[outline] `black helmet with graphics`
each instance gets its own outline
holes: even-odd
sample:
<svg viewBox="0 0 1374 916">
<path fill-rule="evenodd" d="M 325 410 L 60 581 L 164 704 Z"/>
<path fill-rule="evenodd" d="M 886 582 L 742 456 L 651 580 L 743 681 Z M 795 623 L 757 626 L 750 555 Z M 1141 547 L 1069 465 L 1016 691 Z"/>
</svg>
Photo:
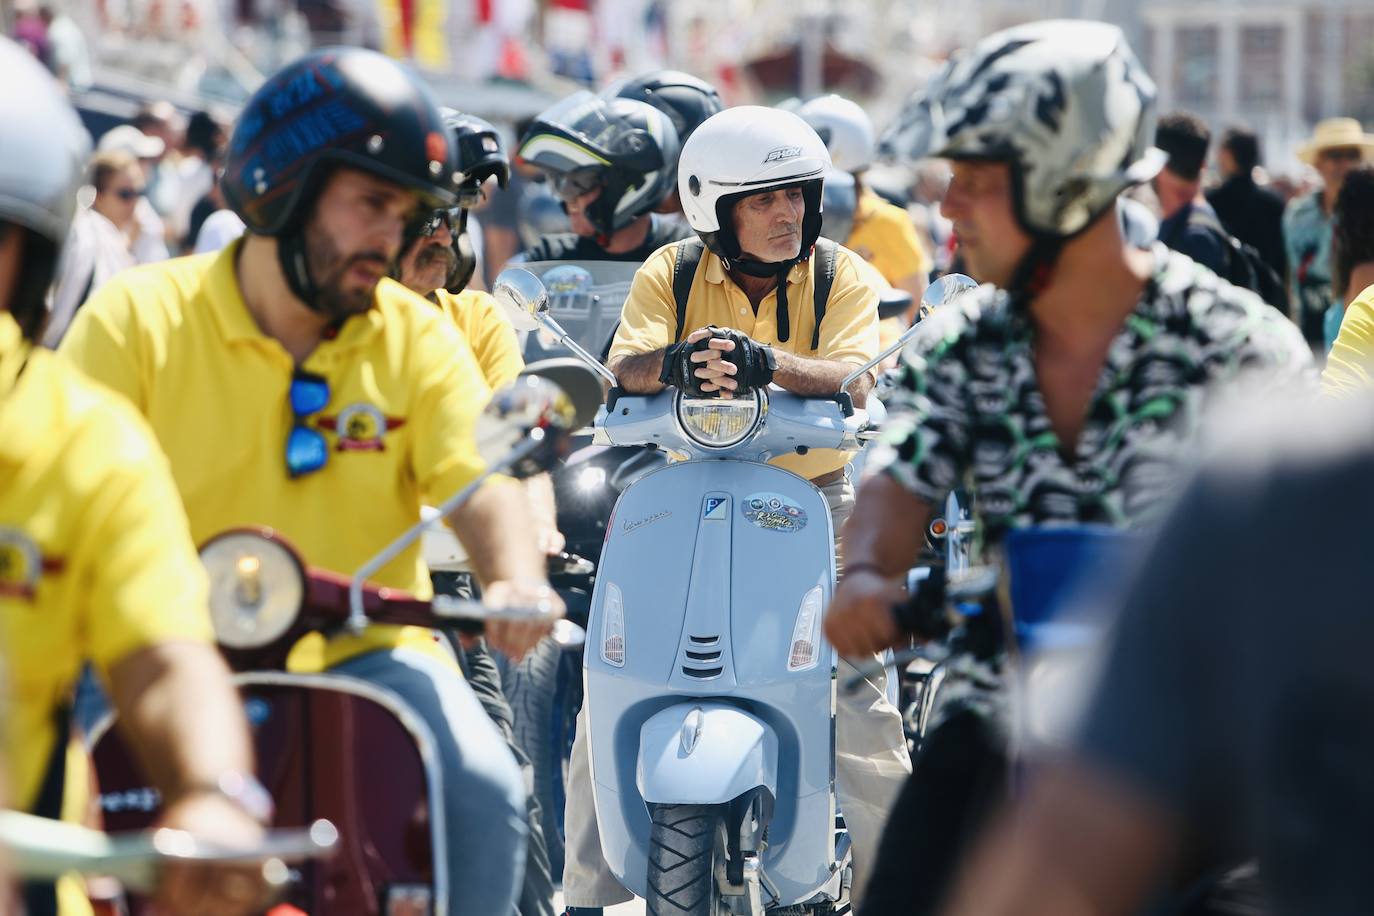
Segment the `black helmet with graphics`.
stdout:
<svg viewBox="0 0 1374 916">
<path fill-rule="evenodd" d="M 381 53 L 358 48 L 331 48 L 313 52 L 284 67 L 255 92 L 240 115 L 229 144 L 221 186 L 228 203 L 253 233 L 275 237 L 296 229 L 311 204 L 321 180 L 332 165 L 352 167 L 418 192 L 429 209 L 452 205 L 456 164 L 453 146 L 432 92 L 411 72 Z"/>
<path fill-rule="evenodd" d="M 587 218 L 603 240 L 653 210 L 672 189 L 680 146 L 677 130 L 668 115 L 649 104 L 624 98 L 604 99 L 584 90 L 576 93 L 537 116 L 522 139 L 518 155 L 547 174 L 561 198 L 601 188 L 601 193 L 586 210 Z"/>
<path fill-rule="evenodd" d="M 915 94 L 880 141 L 880 153 L 909 160 L 937 158 L 1005 161 L 1011 165 L 1014 210 L 1019 223 L 1033 238 L 1060 241 L 1073 237 L 1114 207 L 1118 194 L 1155 176 L 1165 156 L 1152 146 L 1155 128 L 1155 87 L 1117 27 L 1096 21 L 1044 21 L 1011 28 L 983 39 L 969 52 L 952 59 L 923 90 Z"/>
<path fill-rule="evenodd" d="M 330 48 L 312 52 L 281 69 L 253 94 L 240 115 L 229 144 L 221 187 L 230 208 L 242 219 L 251 233 L 278 238 L 278 259 L 290 289 L 306 305 L 315 309 L 318 289 L 305 254 L 303 224 L 328 174 L 337 166 L 357 169 L 418 193 L 422 214 L 455 203 L 455 148 L 432 93 L 415 74 L 378 52 L 357 48 Z"/>
<path fill-rule="evenodd" d="M 56 272 L 61 246 L 67 237 L 76 204 L 76 194 L 90 151 L 90 138 L 59 86 L 29 52 L 9 39 L 0 36 L 0 71 L 7 75 L 0 93 L 0 223 L 16 227 L 26 234 L 21 275 L 15 283 L 9 309 L 29 339 L 37 339 L 47 315 L 46 294 Z"/>
</svg>

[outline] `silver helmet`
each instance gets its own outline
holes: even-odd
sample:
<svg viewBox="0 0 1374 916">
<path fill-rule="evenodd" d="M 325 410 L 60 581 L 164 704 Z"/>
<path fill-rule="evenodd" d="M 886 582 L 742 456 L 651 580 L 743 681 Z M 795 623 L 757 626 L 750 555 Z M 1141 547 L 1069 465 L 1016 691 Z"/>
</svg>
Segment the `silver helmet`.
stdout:
<svg viewBox="0 0 1374 916">
<path fill-rule="evenodd" d="M 0 92 L 0 223 L 18 226 L 27 232 L 22 271 L 9 309 L 29 337 L 35 339 L 46 316 L 46 294 L 55 272 L 61 247 L 67 236 L 76 206 L 76 193 L 91 150 L 90 137 L 58 84 L 30 53 L 7 38 L 0 37 L 0 71 L 7 75 Z"/>
<path fill-rule="evenodd" d="M 1117 27 L 1103 23 L 1075 20 L 1039 22 L 1011 28 L 984 38 L 969 52 L 951 60 L 923 90 L 913 95 L 880 142 L 880 154 L 914 161 L 932 157 L 1007 161 L 1012 167 L 1014 205 L 1019 223 L 1032 236 L 1064 240 L 1078 233 L 1111 208 L 1121 191 L 1151 179 L 1163 165 L 1164 155 L 1152 146 L 1155 127 L 1155 88 Z"/>
</svg>

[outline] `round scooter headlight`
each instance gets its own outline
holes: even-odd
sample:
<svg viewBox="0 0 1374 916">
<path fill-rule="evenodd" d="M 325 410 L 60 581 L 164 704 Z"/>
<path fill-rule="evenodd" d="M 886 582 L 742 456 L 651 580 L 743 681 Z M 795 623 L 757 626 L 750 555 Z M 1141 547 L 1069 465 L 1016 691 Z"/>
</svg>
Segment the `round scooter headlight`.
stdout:
<svg viewBox="0 0 1374 916">
<path fill-rule="evenodd" d="M 217 641 L 228 649 L 251 649 L 267 645 L 282 637 L 297 619 L 305 594 L 305 573 L 299 558 L 289 546 L 269 533 L 251 530 L 235 530 L 214 537 L 201 548 L 200 555 L 209 579 L 209 610 Z"/>
<path fill-rule="evenodd" d="M 676 414 L 684 433 L 695 443 L 703 447 L 719 449 L 732 447 L 744 441 L 754 434 L 766 412 L 767 398 L 764 391 L 757 389 L 749 396 L 730 399 L 694 398 L 679 393 L 676 400 Z"/>
</svg>

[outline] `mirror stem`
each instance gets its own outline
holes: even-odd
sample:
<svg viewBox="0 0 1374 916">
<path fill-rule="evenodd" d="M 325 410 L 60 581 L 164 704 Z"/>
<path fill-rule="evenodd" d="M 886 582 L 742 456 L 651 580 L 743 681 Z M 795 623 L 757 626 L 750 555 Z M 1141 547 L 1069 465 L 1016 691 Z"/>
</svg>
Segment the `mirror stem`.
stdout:
<svg viewBox="0 0 1374 916">
<path fill-rule="evenodd" d="M 543 327 L 558 338 L 558 344 L 565 346 L 587 365 L 596 372 L 613 387 L 618 387 L 618 381 L 616 377 L 610 370 L 575 341 L 570 336 L 552 316 L 545 312 L 538 315 L 538 320 Z"/>
<path fill-rule="evenodd" d="M 506 471 L 532 453 L 542 445 L 546 432 L 538 428 L 531 430 L 507 455 L 438 507 L 435 515 L 427 519 L 422 519 L 401 535 L 356 571 L 349 586 L 349 615 L 346 625 L 352 633 L 361 634 L 368 622 L 363 602 L 363 587 L 366 580 L 395 559 L 427 530 L 437 524 L 444 522 L 451 513 L 462 505 L 490 478 Z"/>
</svg>

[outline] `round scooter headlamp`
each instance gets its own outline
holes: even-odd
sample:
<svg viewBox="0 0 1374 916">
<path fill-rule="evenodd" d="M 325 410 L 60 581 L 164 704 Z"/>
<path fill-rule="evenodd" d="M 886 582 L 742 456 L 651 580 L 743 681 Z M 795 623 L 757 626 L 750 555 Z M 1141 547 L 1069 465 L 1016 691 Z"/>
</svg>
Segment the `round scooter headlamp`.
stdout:
<svg viewBox="0 0 1374 916">
<path fill-rule="evenodd" d="M 217 641 L 224 647 L 232 649 L 252 649 L 270 644 L 283 636 L 297 619 L 305 594 L 305 573 L 300 561 L 290 546 L 268 533 L 251 530 L 235 530 L 216 536 L 201 548 L 200 555 L 209 579 L 209 610 Z"/>
<path fill-rule="evenodd" d="M 735 446 L 752 436 L 760 424 L 767 409 L 767 395 L 762 389 L 756 389 L 751 395 L 732 399 L 692 398 L 680 392 L 676 398 L 675 409 L 679 423 L 687 437 L 704 448 L 721 449 Z"/>
</svg>

